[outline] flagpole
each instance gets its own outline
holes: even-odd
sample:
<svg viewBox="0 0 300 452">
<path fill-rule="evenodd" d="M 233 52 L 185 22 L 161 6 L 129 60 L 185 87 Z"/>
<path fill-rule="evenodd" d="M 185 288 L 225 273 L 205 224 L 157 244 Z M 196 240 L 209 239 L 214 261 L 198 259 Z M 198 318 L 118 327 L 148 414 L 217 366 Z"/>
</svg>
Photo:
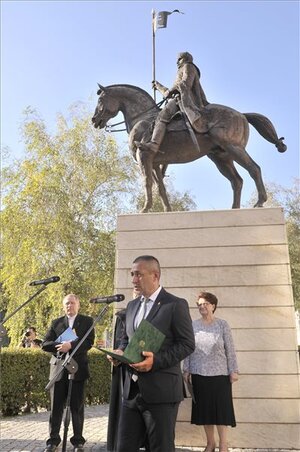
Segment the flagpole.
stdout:
<svg viewBox="0 0 300 452">
<path fill-rule="evenodd" d="M 155 56 L 155 24 L 156 14 L 154 8 L 152 11 L 152 81 L 155 81 L 156 79 L 156 75 Z M 156 90 L 157 89 L 153 88 L 153 95 L 155 103 L 156 103 Z"/>
</svg>

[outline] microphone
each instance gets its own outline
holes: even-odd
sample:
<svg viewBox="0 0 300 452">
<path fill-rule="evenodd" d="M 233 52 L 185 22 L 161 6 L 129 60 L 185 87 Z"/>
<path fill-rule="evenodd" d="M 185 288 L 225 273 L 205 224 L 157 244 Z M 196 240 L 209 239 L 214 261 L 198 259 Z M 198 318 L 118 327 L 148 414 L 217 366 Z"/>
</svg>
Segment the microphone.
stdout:
<svg viewBox="0 0 300 452">
<path fill-rule="evenodd" d="M 125 298 L 126 297 L 122 294 L 116 294 L 118 295 L 114 295 L 105 297 L 99 297 L 93 298 L 89 301 L 92 303 L 105 303 L 109 304 L 110 303 L 123 301 Z"/>
<path fill-rule="evenodd" d="M 46 279 L 45 279 L 33 281 L 29 284 L 29 286 L 33 286 L 45 284 L 44 285 L 51 283 L 55 283 L 61 280 L 59 276 L 54 276 Z"/>
</svg>

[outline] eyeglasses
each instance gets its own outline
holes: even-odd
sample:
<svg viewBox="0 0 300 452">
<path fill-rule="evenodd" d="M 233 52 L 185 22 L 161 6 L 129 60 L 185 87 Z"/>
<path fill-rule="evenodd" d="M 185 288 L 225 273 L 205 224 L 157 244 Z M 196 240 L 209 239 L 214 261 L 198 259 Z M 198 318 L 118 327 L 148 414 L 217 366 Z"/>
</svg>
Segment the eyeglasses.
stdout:
<svg viewBox="0 0 300 452">
<path fill-rule="evenodd" d="M 203 302 L 203 303 L 196 302 L 196 305 L 199 307 L 204 306 L 205 307 L 211 304 L 212 303 L 207 302 Z"/>
</svg>

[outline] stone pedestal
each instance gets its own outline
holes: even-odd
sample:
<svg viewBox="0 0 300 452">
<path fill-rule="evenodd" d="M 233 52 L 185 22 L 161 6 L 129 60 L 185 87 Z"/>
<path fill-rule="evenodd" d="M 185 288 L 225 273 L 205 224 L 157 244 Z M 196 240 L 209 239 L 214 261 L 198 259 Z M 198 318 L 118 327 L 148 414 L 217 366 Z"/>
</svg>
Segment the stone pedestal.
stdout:
<svg viewBox="0 0 300 452">
<path fill-rule="evenodd" d="M 239 448 L 300 449 L 300 394 L 299 359 L 297 351 L 296 328 L 285 223 L 282 208 L 265 208 L 218 211 L 157 213 L 119 216 L 117 230 L 116 272 L 115 285 L 116 293 L 125 293 L 126 301 L 118 304 L 118 308 L 124 307 L 132 297 L 130 269 L 134 258 L 143 254 L 151 254 L 158 258 L 162 267 L 162 285 L 169 291 L 188 300 L 192 318 L 199 316 L 195 303 L 200 289 L 215 293 L 220 301 L 216 315 L 227 320 L 233 332 L 241 378 L 233 386 L 237 427 L 229 430 L 229 446 Z M 203 428 L 190 425 L 191 400 L 187 399 L 181 404 L 176 430 L 176 444 L 180 446 L 206 446 Z"/>
</svg>

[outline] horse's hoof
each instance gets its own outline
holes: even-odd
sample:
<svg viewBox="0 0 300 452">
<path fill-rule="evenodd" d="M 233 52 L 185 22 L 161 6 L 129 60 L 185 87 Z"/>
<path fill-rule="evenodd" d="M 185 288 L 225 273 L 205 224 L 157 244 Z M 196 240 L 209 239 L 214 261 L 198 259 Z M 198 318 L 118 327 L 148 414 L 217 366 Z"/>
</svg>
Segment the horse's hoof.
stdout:
<svg viewBox="0 0 300 452">
<path fill-rule="evenodd" d="M 138 141 L 134 141 L 134 146 L 135 144 L 136 148 L 140 148 L 141 144 L 142 143 Z"/>
<path fill-rule="evenodd" d="M 155 143 L 150 142 L 148 143 L 135 141 L 134 143 L 137 148 L 141 151 L 145 151 L 148 154 L 154 156 L 158 153 L 164 154 L 164 152 L 160 151 Z"/>
<path fill-rule="evenodd" d="M 152 143 L 148 143 L 136 141 L 134 141 L 135 146 L 142 151 L 146 151 L 150 153 L 155 153 L 155 152 L 152 148 Z"/>
</svg>

